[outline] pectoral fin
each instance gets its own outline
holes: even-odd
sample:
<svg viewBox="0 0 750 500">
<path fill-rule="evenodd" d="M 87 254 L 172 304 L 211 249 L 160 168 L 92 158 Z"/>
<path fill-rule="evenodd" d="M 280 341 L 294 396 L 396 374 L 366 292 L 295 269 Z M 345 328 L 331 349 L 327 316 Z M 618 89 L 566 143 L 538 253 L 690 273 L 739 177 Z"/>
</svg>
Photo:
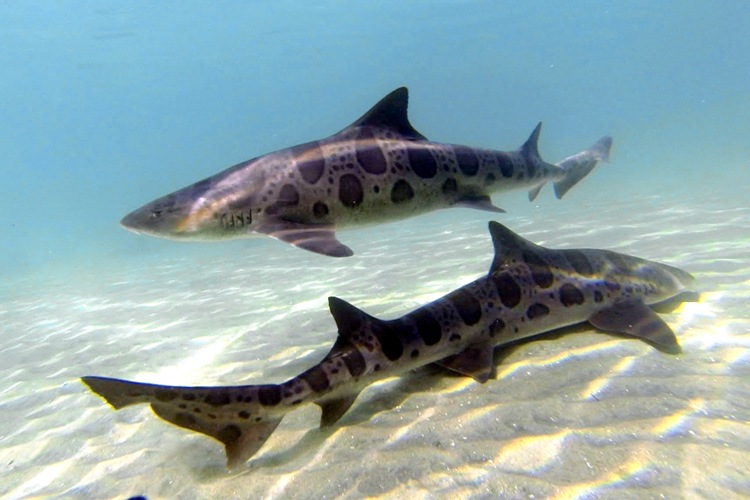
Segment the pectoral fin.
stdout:
<svg viewBox="0 0 750 500">
<path fill-rule="evenodd" d="M 255 230 L 259 232 L 306 250 L 323 255 L 335 257 L 347 257 L 353 255 L 353 251 L 348 247 L 337 240 L 332 226 L 326 225 L 315 225 L 279 220 L 264 224 Z"/>
<path fill-rule="evenodd" d="M 469 208 L 498 213 L 506 213 L 506 211 L 492 204 L 490 197 L 485 195 L 486 196 L 465 196 L 456 202 L 454 206 Z"/>
<path fill-rule="evenodd" d="M 645 340 L 669 351 L 679 351 L 679 345 L 673 331 L 665 322 L 640 299 L 632 299 L 616 303 L 611 306 L 596 312 L 589 318 L 589 322 L 598 329 L 609 332 L 628 334 Z"/>
<path fill-rule="evenodd" d="M 489 342 L 482 342 L 470 346 L 458 354 L 450 356 L 436 362 L 438 365 L 463 375 L 469 376 L 481 383 L 486 382 L 493 374 L 494 368 L 493 345 Z"/>
<path fill-rule="evenodd" d="M 323 428 L 331 426 L 341 418 L 356 400 L 358 393 L 349 395 L 317 403 L 322 409 L 320 428 Z"/>
</svg>

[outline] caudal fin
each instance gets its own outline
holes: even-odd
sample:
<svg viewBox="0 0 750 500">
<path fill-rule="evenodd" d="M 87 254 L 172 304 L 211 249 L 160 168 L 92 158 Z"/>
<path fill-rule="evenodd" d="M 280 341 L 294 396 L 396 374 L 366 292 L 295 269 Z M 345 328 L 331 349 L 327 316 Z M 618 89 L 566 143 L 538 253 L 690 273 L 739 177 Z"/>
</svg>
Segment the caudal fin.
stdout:
<svg viewBox="0 0 750 500">
<path fill-rule="evenodd" d="M 610 151 L 612 144 L 612 137 L 605 136 L 597 141 L 593 146 L 572 156 L 566 158 L 557 164 L 564 172 L 564 177 L 560 180 L 554 183 L 554 189 L 556 197 L 560 199 L 576 184 L 585 177 L 597 166 L 600 161 L 608 161 Z"/>
<path fill-rule="evenodd" d="M 279 385 L 258 385 L 219 387 L 178 387 L 139 383 L 125 380 L 89 376 L 81 379 L 91 390 L 99 395 L 116 410 L 134 404 L 149 403 L 155 414 L 172 424 L 210 436 L 224 444 L 227 458 L 227 465 L 230 469 L 242 464 L 258 451 L 282 420 L 283 412 L 272 413 L 263 408 L 278 403 L 280 398 Z"/>
</svg>

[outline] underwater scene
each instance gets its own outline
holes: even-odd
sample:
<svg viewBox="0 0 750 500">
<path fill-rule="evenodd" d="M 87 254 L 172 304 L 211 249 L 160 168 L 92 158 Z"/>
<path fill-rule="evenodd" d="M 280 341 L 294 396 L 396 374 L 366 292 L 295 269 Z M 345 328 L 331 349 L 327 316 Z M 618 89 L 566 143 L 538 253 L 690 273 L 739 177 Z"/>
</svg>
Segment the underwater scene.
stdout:
<svg viewBox="0 0 750 500">
<path fill-rule="evenodd" d="M 6 1 L 0 7 L 0 376 L 0 498 L 112 499 L 295 498 L 745 498 L 750 496 L 750 128 L 750 3 L 743 0 L 715 2 L 579 1 L 237 2 Z"/>
</svg>

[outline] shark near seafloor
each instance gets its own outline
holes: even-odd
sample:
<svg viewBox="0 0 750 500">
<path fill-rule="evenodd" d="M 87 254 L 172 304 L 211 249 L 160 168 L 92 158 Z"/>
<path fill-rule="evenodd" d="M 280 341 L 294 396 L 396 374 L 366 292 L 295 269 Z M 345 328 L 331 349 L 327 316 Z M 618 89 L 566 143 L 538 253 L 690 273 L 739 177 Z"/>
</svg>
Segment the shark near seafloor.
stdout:
<svg viewBox="0 0 750 500">
<path fill-rule="evenodd" d="M 314 403 L 322 407 L 321 428 L 335 423 L 349 409 L 362 389 L 373 382 L 428 364 L 434 363 L 484 383 L 494 372 L 493 348 L 507 343 L 585 321 L 600 330 L 639 337 L 669 352 L 680 350 L 672 329 L 649 307 L 686 292 L 693 280 L 690 274 L 678 268 L 606 250 L 584 249 L 552 250 L 533 244 L 493 221 L 489 227 L 496 253 L 488 274 L 395 320 L 380 320 L 333 296 L 328 303 L 339 332 L 331 351 L 315 366 L 283 383 L 217 387 L 187 387 L 158 385 L 91 376 L 81 378 L 84 383 L 116 409 L 147 402 L 158 416 L 174 424 L 212 437 L 224 444 L 230 469 L 244 463 L 259 450 L 287 413 L 303 404 Z"/>
<path fill-rule="evenodd" d="M 352 249 L 336 240 L 336 229 L 397 220 L 443 208 L 458 206 L 498 212 L 504 211 L 491 203 L 490 194 L 526 188 L 532 201 L 546 182 L 553 182 L 558 199 L 595 168 L 599 161 L 608 159 L 612 139 L 604 137 L 591 147 L 554 165 L 540 159 L 537 145 L 541 122 L 518 151 L 506 152 L 431 142 L 410 125 L 407 113 L 408 91 L 402 87 L 390 93 L 350 126 L 327 138 L 295 146 L 248 160 L 201 181 L 155 200 L 125 216 L 120 224 L 136 232 L 174 239 L 201 240 L 240 238 L 263 234 L 316 253 L 338 257 L 353 255 Z"/>
</svg>

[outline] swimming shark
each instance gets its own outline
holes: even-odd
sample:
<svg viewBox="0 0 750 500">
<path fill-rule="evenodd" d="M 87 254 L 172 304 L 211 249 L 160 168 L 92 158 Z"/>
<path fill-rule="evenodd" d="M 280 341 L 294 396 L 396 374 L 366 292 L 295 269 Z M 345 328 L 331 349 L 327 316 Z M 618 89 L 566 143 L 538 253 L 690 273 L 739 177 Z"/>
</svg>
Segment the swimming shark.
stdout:
<svg viewBox="0 0 750 500">
<path fill-rule="evenodd" d="M 690 274 L 678 268 L 606 250 L 582 249 L 553 250 L 529 242 L 498 223 L 489 223 L 495 254 L 488 274 L 397 319 L 381 320 L 336 297 L 329 298 L 329 307 L 339 333 L 331 350 L 318 364 L 283 383 L 216 387 L 186 387 L 159 385 L 93 376 L 82 377 L 82 381 L 115 409 L 146 402 L 158 416 L 171 423 L 210 436 L 224 444 L 229 469 L 244 463 L 259 450 L 287 413 L 303 404 L 314 403 L 322 407 L 321 428 L 334 424 L 349 409 L 363 388 L 378 380 L 433 363 L 484 383 L 494 374 L 493 348 L 566 326 L 586 322 L 600 330 L 638 337 L 670 353 L 680 349 L 672 329 L 649 307 L 686 292 L 694 280 Z"/>
<path fill-rule="evenodd" d="M 541 127 L 541 122 L 518 151 L 506 152 L 431 142 L 411 125 L 407 116 L 408 90 L 403 87 L 391 92 L 354 123 L 330 137 L 280 150 L 240 163 L 206 179 L 150 202 L 124 217 L 120 224 L 131 231 L 167 238 L 189 240 L 214 240 L 266 235 L 316 253 L 336 257 L 352 256 L 354 251 L 336 239 L 335 229 L 392 221 L 454 206 L 498 212 L 504 211 L 491 203 L 490 194 L 528 188 L 532 201 L 546 182 L 554 182 L 556 196 L 560 198 L 610 153 L 611 138 L 603 137 L 594 146 L 555 165 L 547 163 L 540 158 L 537 145 Z"/>
</svg>

